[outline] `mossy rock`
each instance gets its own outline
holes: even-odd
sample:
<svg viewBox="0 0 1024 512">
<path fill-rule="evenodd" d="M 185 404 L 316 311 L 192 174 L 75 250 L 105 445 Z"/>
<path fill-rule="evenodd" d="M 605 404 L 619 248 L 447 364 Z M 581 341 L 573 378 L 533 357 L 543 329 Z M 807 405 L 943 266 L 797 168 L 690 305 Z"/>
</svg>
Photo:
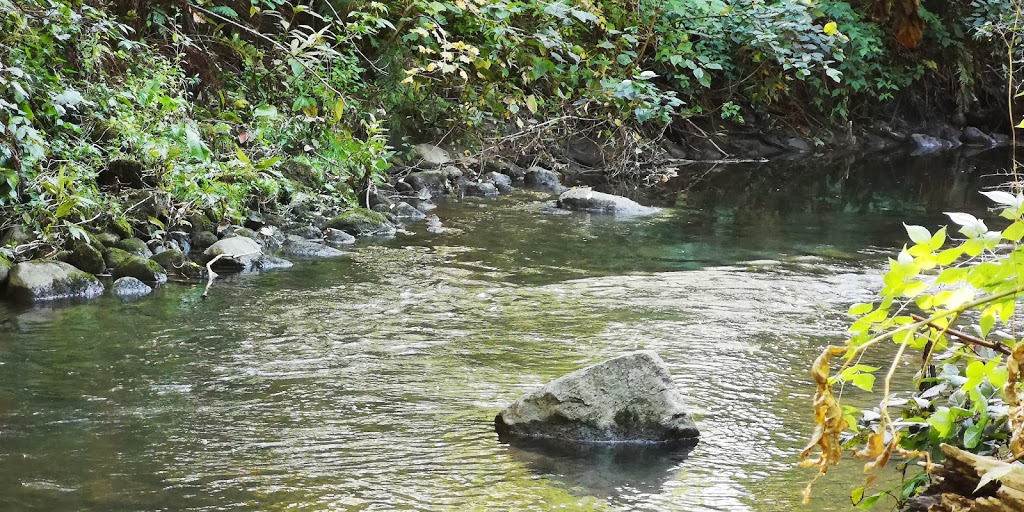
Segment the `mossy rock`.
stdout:
<svg viewBox="0 0 1024 512">
<path fill-rule="evenodd" d="M 109 248 L 104 254 L 104 258 L 107 268 L 117 268 L 127 259 L 132 256 L 132 254 L 124 250 L 116 248 Z"/>
<path fill-rule="evenodd" d="M 114 269 L 113 276 L 116 280 L 123 277 L 133 277 L 146 283 L 165 283 L 167 280 L 167 273 L 161 265 L 153 260 L 143 258 L 133 255 L 129 255 L 121 264 Z"/>
<path fill-rule="evenodd" d="M 106 232 L 101 233 L 94 234 L 90 237 L 94 243 L 94 246 L 97 242 L 105 248 L 112 247 L 122 238 L 114 233 Z"/>
<path fill-rule="evenodd" d="M 342 213 L 328 221 L 325 227 L 340 230 L 355 236 L 389 236 L 395 234 L 396 228 L 387 219 L 385 215 L 365 208 L 356 208 Z"/>
<path fill-rule="evenodd" d="M 104 287 L 94 276 L 64 262 L 36 260 L 20 263 L 13 267 L 8 278 L 7 294 L 17 300 L 33 302 L 72 298 L 93 298 L 102 294 Z"/>
<path fill-rule="evenodd" d="M 168 250 L 155 255 L 151 259 L 159 264 L 164 268 L 168 275 L 172 275 L 189 280 L 200 280 L 206 278 L 206 269 L 203 267 L 189 260 L 185 254 L 177 250 Z"/>
<path fill-rule="evenodd" d="M 293 182 L 307 188 L 315 188 L 319 187 L 321 181 L 315 170 L 310 164 L 297 160 L 289 160 L 280 164 L 279 169 L 284 177 Z"/>
<path fill-rule="evenodd" d="M 152 256 L 152 253 L 148 246 L 141 239 L 135 238 L 126 238 L 128 239 L 123 239 L 113 244 L 113 247 L 123 250 L 133 255 L 144 258 L 148 258 Z"/>
<path fill-rule="evenodd" d="M 159 264 L 169 273 L 175 273 L 178 268 L 179 268 L 189 261 L 187 257 L 183 252 L 174 249 L 170 249 L 153 256 L 151 259 Z"/>
<path fill-rule="evenodd" d="M 93 274 L 100 274 L 104 273 L 106 266 L 102 252 L 92 245 L 84 241 L 78 241 L 74 243 L 68 262 L 83 271 Z"/>
<path fill-rule="evenodd" d="M 0 256 L 0 289 L 2 289 L 6 283 L 11 269 L 13 265 L 6 257 Z"/>
</svg>

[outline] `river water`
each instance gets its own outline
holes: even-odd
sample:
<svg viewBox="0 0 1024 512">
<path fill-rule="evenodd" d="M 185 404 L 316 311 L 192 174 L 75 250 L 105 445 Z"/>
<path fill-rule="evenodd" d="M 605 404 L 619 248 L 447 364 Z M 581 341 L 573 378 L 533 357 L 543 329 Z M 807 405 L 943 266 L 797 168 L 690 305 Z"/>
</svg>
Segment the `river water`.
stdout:
<svg viewBox="0 0 1024 512">
<path fill-rule="evenodd" d="M 842 341 L 848 304 L 869 299 L 886 256 L 904 240 L 902 220 L 935 226 L 945 208 L 979 212 L 978 187 L 1005 162 L 1003 156 L 957 156 L 923 159 L 902 157 L 796 162 L 701 170 L 702 178 L 673 181 L 653 199 L 670 206 L 658 217 L 626 220 L 597 215 L 551 213 L 534 194 L 443 204 L 437 213 L 451 232 L 430 235 L 421 224 L 392 240 L 361 244 L 340 260 L 300 262 L 292 269 L 218 280 L 205 302 L 200 288 L 169 284 L 141 301 L 125 302 L 109 297 L 89 303 L 30 308 L 0 305 L 0 510 L 637 510 L 734 511 L 850 510 L 849 491 L 859 480 L 857 463 L 844 464 L 817 485 L 813 504 L 800 506 L 800 492 L 814 472 L 795 468 L 795 458 L 810 433 L 810 363 L 826 344 Z M 502 445 L 493 431 L 493 416 L 521 393 L 565 373 L 634 349 L 654 349 L 667 361 L 701 428 L 702 440 L 689 454 L 659 450 L 570 452 L 549 447 Z"/>
</svg>

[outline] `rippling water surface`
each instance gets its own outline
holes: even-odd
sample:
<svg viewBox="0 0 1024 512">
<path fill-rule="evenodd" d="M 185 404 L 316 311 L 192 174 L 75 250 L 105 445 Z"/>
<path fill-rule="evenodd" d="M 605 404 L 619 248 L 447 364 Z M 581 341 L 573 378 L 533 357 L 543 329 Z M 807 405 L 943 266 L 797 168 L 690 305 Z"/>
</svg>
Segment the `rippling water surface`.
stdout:
<svg viewBox="0 0 1024 512">
<path fill-rule="evenodd" d="M 961 188 L 975 186 L 976 165 L 953 168 L 931 161 L 937 186 L 893 179 L 891 170 L 854 165 L 844 178 L 831 172 L 812 178 L 836 182 L 813 194 L 834 194 L 835 203 L 801 205 L 800 192 L 749 185 L 741 198 L 718 197 L 721 186 L 691 187 L 671 199 L 679 206 L 650 219 L 622 220 L 584 214 L 552 215 L 535 195 L 442 205 L 438 213 L 452 232 L 434 236 L 415 224 L 395 240 L 361 244 L 341 260 L 302 262 L 290 270 L 218 280 L 208 301 L 200 300 L 201 289 L 170 285 L 136 303 L 107 298 L 86 304 L 0 309 L 0 510 L 603 510 L 764 511 L 849 509 L 848 491 L 859 475 L 849 463 L 818 486 L 812 506 L 800 507 L 800 491 L 813 474 L 792 465 L 808 434 L 811 387 L 806 368 L 825 344 L 842 340 L 847 305 L 869 297 L 885 255 L 902 236 L 901 219 L 937 223 L 935 207 L 970 208 Z M 499 444 L 491 422 L 499 409 L 529 389 L 582 366 L 635 349 L 654 349 L 667 361 L 702 430 L 702 441 L 688 454 L 656 450 L 575 452 L 539 447 Z M 755 184 L 758 169 L 727 178 Z"/>
</svg>

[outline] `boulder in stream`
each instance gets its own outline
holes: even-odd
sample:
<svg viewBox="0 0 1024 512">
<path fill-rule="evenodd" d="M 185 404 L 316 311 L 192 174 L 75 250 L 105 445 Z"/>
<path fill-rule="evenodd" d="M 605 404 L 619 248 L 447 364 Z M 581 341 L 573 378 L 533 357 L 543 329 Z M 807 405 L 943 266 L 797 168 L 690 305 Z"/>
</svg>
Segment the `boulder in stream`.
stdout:
<svg viewBox="0 0 1024 512">
<path fill-rule="evenodd" d="M 594 191 L 588 188 L 575 188 L 562 193 L 558 199 L 558 206 L 564 209 L 602 213 L 613 213 L 619 215 L 628 215 L 632 216 L 643 215 L 649 215 L 659 212 L 657 208 L 643 206 L 627 198 L 619 196 Z"/>
<path fill-rule="evenodd" d="M 219 256 L 224 255 L 212 265 L 216 269 L 221 269 L 231 271 L 251 271 L 261 267 L 264 257 L 262 247 L 254 240 L 248 237 L 237 236 L 219 240 L 205 250 L 203 254 L 208 262 Z"/>
<path fill-rule="evenodd" d="M 8 279 L 7 294 L 16 299 L 31 302 L 35 302 L 71 298 L 93 298 L 103 294 L 104 288 L 96 277 L 67 263 L 57 261 L 35 260 L 19 263 L 12 268 Z"/>
<path fill-rule="evenodd" d="M 499 436 L 535 438 L 550 438 L 575 442 L 623 442 L 646 443 L 669 442 L 696 442 L 699 432 L 683 404 L 683 396 L 673 385 L 667 366 L 654 351 L 639 351 L 620 356 L 566 375 L 522 397 L 499 413 L 494 421 Z"/>
<path fill-rule="evenodd" d="M 559 194 L 565 191 L 566 187 L 562 185 L 558 174 L 553 171 L 536 166 L 532 166 L 526 172 L 524 178 L 524 182 L 526 186 L 541 191 Z"/>
</svg>

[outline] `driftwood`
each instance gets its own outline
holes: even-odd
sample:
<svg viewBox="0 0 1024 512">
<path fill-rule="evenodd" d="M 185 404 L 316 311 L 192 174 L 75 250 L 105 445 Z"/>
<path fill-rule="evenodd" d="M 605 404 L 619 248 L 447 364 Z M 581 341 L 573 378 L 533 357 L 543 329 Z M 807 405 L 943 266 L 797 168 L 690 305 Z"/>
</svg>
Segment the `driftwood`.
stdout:
<svg viewBox="0 0 1024 512">
<path fill-rule="evenodd" d="M 906 512 L 1024 512 L 1024 464 L 1010 463 L 991 457 L 976 455 L 945 444 L 940 447 L 947 458 L 940 464 L 934 464 L 927 470 L 933 480 L 923 495 L 910 499 L 904 509 Z M 986 474 L 990 475 L 987 483 L 978 488 Z"/>
</svg>

